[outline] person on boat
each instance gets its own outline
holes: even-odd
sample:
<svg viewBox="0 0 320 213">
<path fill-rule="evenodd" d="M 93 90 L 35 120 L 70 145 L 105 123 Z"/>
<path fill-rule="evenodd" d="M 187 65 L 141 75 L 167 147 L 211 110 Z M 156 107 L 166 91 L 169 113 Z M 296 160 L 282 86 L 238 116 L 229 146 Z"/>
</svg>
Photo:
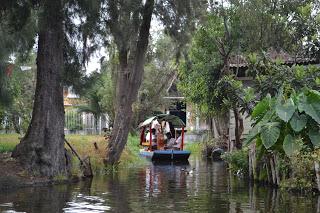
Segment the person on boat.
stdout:
<svg viewBox="0 0 320 213">
<path fill-rule="evenodd" d="M 175 142 L 173 146 L 173 149 L 176 150 L 180 150 L 182 141 L 182 137 L 181 132 L 177 132 L 177 135 L 178 137 Z"/>
<path fill-rule="evenodd" d="M 159 124 L 158 120 L 154 120 L 153 122 L 152 120 L 151 127 L 151 128 L 156 130 L 156 132 L 158 132 L 160 127 L 161 127 L 160 122 Z"/>
<path fill-rule="evenodd" d="M 167 139 L 166 140 L 166 149 L 173 149 L 173 148 L 175 141 L 175 140 L 172 136 L 170 132 L 167 132 L 166 135 Z"/>
<path fill-rule="evenodd" d="M 157 141 L 156 130 L 157 129 L 153 128 L 152 127 L 151 132 L 152 147 L 152 151 L 153 150 L 157 149 Z M 146 136 L 146 141 L 149 142 L 150 142 L 150 132 L 148 132 Z"/>
</svg>

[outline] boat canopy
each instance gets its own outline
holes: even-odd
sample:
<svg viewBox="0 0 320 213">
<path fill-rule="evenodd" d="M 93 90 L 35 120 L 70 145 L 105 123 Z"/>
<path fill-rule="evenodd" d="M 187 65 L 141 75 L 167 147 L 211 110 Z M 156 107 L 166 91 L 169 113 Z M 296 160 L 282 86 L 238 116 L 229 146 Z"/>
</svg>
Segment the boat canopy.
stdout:
<svg viewBox="0 0 320 213">
<path fill-rule="evenodd" d="M 168 114 L 160 114 L 155 116 L 154 116 L 147 119 L 143 122 L 139 124 L 139 128 L 147 126 L 151 124 L 153 122 L 151 121 L 157 120 L 161 123 L 162 121 L 171 122 L 174 127 L 176 128 L 180 128 L 185 127 L 185 123 L 177 116 Z"/>
</svg>

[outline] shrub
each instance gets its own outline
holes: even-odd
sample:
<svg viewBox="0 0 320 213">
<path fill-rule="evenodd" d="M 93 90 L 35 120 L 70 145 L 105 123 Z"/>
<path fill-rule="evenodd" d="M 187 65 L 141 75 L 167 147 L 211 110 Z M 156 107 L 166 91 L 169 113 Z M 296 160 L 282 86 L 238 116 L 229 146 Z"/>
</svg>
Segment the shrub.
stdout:
<svg viewBox="0 0 320 213">
<path fill-rule="evenodd" d="M 248 160 L 248 150 L 249 149 L 245 148 L 244 149 L 231 152 L 227 152 L 225 153 L 221 156 L 223 160 L 225 160 L 229 165 L 229 167 L 233 173 L 238 173 L 239 171 L 244 174 L 248 174 L 249 163 Z"/>
</svg>

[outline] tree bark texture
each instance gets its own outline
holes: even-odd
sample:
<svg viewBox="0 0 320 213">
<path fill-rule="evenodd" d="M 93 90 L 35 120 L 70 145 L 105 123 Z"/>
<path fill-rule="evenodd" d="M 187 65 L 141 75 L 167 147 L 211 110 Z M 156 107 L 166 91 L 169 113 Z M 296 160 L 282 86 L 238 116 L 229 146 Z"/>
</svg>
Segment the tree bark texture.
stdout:
<svg viewBox="0 0 320 213">
<path fill-rule="evenodd" d="M 242 119 L 238 109 L 235 107 L 233 110 L 234 114 L 235 124 L 235 145 L 236 149 L 241 149 L 242 147 L 241 140 L 241 136 L 243 132 L 243 119 Z"/>
<path fill-rule="evenodd" d="M 319 193 L 320 191 L 320 165 L 318 161 L 315 161 L 314 164 L 316 176 L 316 181 Z"/>
<path fill-rule="evenodd" d="M 320 196 L 318 196 L 317 203 L 317 213 L 320 213 Z M 320 191 L 320 190 L 319 189 L 319 191 Z"/>
<path fill-rule="evenodd" d="M 279 187 L 280 183 L 280 178 L 279 163 L 279 159 L 278 154 L 274 153 L 276 154 L 273 154 L 274 163 L 275 167 L 276 181 L 276 185 L 278 185 Z"/>
<path fill-rule="evenodd" d="M 256 147 L 255 143 L 252 143 L 249 147 L 249 176 L 250 180 L 254 180 L 256 175 L 255 176 L 256 172 Z"/>
<path fill-rule="evenodd" d="M 32 118 L 27 132 L 25 136 L 17 146 L 13 153 L 13 157 L 17 159 L 29 170 L 43 176 L 52 177 L 59 175 L 64 175 L 69 174 L 69 167 L 70 163 L 67 159 L 67 154 L 64 147 L 64 115 L 62 79 L 63 71 L 63 8 L 61 0 L 54 1 L 50 0 L 44 0 L 41 5 L 43 10 L 40 15 L 40 28 L 38 44 L 37 63 L 37 80 Z"/>
<path fill-rule="evenodd" d="M 139 88 L 140 88 L 142 78 L 144 70 L 145 55 L 147 50 L 150 26 L 154 5 L 154 0 L 147 0 L 144 6 L 142 21 L 139 28 L 137 40 L 126 46 L 127 41 L 122 42 L 116 41 L 119 52 L 119 57 L 120 69 L 117 78 L 116 113 L 110 142 L 108 143 L 105 162 L 106 164 L 111 165 L 116 164 L 119 160 L 128 138 L 129 128 L 132 121 L 132 105 L 137 98 Z M 118 14 L 112 14 L 116 17 Z M 118 26 L 112 26 L 115 28 Z"/>
<path fill-rule="evenodd" d="M 219 140 L 222 144 L 218 144 L 223 147 L 220 148 L 229 149 L 229 123 L 230 115 L 229 110 L 228 112 L 216 115 L 214 119 Z"/>
<path fill-rule="evenodd" d="M 278 185 L 280 184 L 280 180 L 279 169 L 277 165 L 278 163 L 278 158 L 277 154 L 273 154 L 269 157 L 270 169 L 271 167 L 272 183 L 274 185 Z"/>
</svg>

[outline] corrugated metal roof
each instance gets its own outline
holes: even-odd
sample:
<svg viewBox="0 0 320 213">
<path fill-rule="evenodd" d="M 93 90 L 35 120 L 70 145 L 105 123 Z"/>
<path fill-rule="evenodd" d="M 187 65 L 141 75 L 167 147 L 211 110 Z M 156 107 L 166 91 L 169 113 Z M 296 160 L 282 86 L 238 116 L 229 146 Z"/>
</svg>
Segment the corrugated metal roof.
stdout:
<svg viewBox="0 0 320 213">
<path fill-rule="evenodd" d="M 320 63 L 316 58 L 314 58 L 304 57 L 300 55 L 296 55 L 294 56 L 282 50 L 278 51 L 274 49 L 270 48 L 266 54 L 266 57 L 273 61 L 280 60 L 282 60 L 284 64 L 290 65 L 295 64 L 315 64 Z M 242 55 L 231 55 L 229 61 L 229 66 L 232 68 L 239 68 L 246 67 L 248 66 L 248 62 L 246 58 Z"/>
</svg>

